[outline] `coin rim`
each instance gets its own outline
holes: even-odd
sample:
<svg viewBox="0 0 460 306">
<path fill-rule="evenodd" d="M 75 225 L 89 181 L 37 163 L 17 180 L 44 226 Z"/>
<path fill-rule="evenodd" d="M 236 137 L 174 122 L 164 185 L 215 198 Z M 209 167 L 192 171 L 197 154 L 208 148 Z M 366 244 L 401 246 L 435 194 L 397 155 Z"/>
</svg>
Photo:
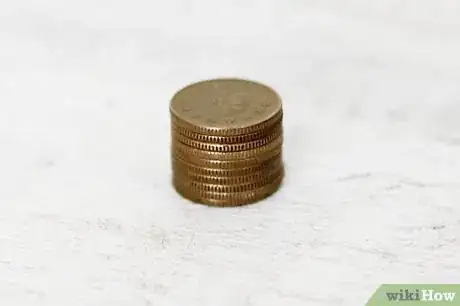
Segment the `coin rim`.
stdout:
<svg viewBox="0 0 460 306">
<path fill-rule="evenodd" d="M 179 167 L 184 168 L 191 172 L 199 175 L 210 176 L 228 177 L 239 176 L 244 176 L 249 174 L 253 172 L 257 172 L 266 167 L 270 167 L 271 163 L 272 164 L 282 163 L 282 152 L 279 152 L 279 154 L 270 157 L 254 165 L 244 165 L 241 167 L 229 167 L 231 168 L 220 167 L 210 168 L 206 166 L 197 165 L 189 162 L 180 158 L 173 156 L 171 160 L 172 167 L 174 167 L 176 163 Z"/>
<path fill-rule="evenodd" d="M 195 132 L 199 134 L 206 134 L 216 136 L 236 136 L 254 133 L 268 128 L 270 126 L 271 126 L 277 121 L 281 119 L 282 120 L 284 116 L 283 110 L 280 111 L 268 119 L 255 125 L 239 128 L 217 128 L 213 129 L 194 125 L 182 120 L 178 117 L 175 114 L 171 113 L 171 117 L 176 123 L 178 125 Z"/>
<path fill-rule="evenodd" d="M 183 127 L 179 125 L 171 117 L 171 131 L 179 134 L 192 140 L 210 143 L 223 144 L 228 144 L 244 142 L 248 142 L 265 137 L 268 134 L 272 132 L 272 130 L 278 128 L 280 125 L 282 129 L 282 116 L 280 119 L 264 129 L 253 132 L 247 134 L 235 135 L 220 136 L 198 133 L 192 130 Z"/>
<path fill-rule="evenodd" d="M 273 176 L 275 176 L 281 172 L 283 167 L 284 167 L 283 162 L 280 160 L 271 165 L 258 171 L 255 171 L 246 175 L 234 176 L 223 176 L 203 175 L 190 172 L 185 169 L 178 169 L 177 167 L 173 168 L 173 176 L 186 181 L 190 181 L 199 186 L 196 188 L 206 189 L 208 185 L 232 186 L 233 189 L 235 189 L 239 186 L 244 186 L 252 184 L 263 184 L 263 181 L 267 181 Z"/>
<path fill-rule="evenodd" d="M 281 145 L 269 150 L 262 152 L 258 155 L 254 156 L 244 159 L 222 160 L 215 159 L 207 157 L 203 158 L 176 151 L 171 151 L 171 158 L 178 158 L 199 167 L 204 167 L 212 169 L 227 169 L 244 168 L 259 165 L 267 160 L 272 158 L 278 155 L 282 154 L 282 145 Z"/>
<path fill-rule="evenodd" d="M 281 134 L 271 142 L 263 146 L 258 147 L 251 150 L 231 152 L 217 152 L 200 150 L 195 148 L 192 148 L 173 139 L 171 145 L 171 150 L 176 153 L 180 152 L 187 156 L 192 156 L 196 157 L 200 159 L 210 159 L 227 161 L 234 160 L 241 160 L 260 156 L 260 155 L 273 150 L 278 147 L 282 148 L 283 144 L 283 134 Z"/>
<path fill-rule="evenodd" d="M 172 141 L 177 141 L 190 147 L 205 151 L 220 152 L 235 152 L 252 150 L 266 145 L 273 141 L 283 133 L 282 125 L 279 125 L 269 134 L 262 138 L 248 142 L 235 143 L 225 144 L 217 144 L 204 142 L 200 141 L 192 140 L 177 133 L 172 133 Z"/>
<path fill-rule="evenodd" d="M 190 190 L 184 189 L 179 185 L 176 185 L 173 181 L 173 187 L 178 194 L 183 198 L 193 203 L 198 204 L 217 207 L 235 207 L 249 205 L 257 203 L 273 195 L 279 191 L 283 185 L 285 174 L 283 170 L 283 174 L 270 184 L 268 184 L 256 190 L 239 193 L 209 193 L 204 192 L 190 193 Z"/>
<path fill-rule="evenodd" d="M 173 174 L 173 179 L 178 180 L 182 183 L 187 185 L 183 187 L 185 187 L 194 190 L 201 190 L 205 192 L 230 193 L 236 193 L 250 191 L 261 187 L 271 183 L 273 181 L 282 173 L 282 167 L 270 175 L 264 176 L 258 181 L 239 184 L 229 184 L 225 185 L 219 184 L 214 184 L 198 182 L 191 179 L 182 176 L 178 176 L 178 172 Z"/>
</svg>

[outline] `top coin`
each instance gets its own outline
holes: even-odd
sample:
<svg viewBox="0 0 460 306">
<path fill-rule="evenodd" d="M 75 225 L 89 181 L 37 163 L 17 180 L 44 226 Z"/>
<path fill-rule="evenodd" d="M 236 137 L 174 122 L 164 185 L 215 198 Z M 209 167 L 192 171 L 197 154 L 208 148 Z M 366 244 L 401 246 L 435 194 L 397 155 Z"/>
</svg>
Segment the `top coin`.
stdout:
<svg viewBox="0 0 460 306">
<path fill-rule="evenodd" d="M 203 81 L 189 85 L 176 93 L 171 102 L 170 109 L 171 113 L 176 120 L 196 129 L 200 132 L 204 132 L 219 135 L 241 134 L 251 132 L 258 127 L 263 128 L 267 126 L 273 121 L 281 116 L 282 110 L 282 103 L 280 97 L 274 90 L 267 86 L 253 81 L 238 79 L 223 78 Z"/>
</svg>

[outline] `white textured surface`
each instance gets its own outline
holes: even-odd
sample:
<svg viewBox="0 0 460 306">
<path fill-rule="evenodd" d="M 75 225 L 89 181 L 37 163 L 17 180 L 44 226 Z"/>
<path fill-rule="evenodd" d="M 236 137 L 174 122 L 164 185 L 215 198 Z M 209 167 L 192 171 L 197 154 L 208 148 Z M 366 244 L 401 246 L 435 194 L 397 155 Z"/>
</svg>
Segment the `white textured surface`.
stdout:
<svg viewBox="0 0 460 306">
<path fill-rule="evenodd" d="M 28 305 L 84 306 L 119 305 L 255 306 L 282 305 L 362 305 L 382 282 L 459 282 L 460 267 L 460 3 L 454 0 L 368 1 L 363 0 L 297 1 L 118 1 L 99 0 L 57 1 L 2 1 L 0 5 L 0 304 L 5 306 Z M 238 209 L 214 209 L 190 204 L 175 194 L 170 185 L 168 100 L 177 89 L 192 81 L 222 75 L 248 77 L 276 87 L 285 100 L 285 160 L 288 172 L 284 187 L 277 195 L 260 204 Z"/>
</svg>

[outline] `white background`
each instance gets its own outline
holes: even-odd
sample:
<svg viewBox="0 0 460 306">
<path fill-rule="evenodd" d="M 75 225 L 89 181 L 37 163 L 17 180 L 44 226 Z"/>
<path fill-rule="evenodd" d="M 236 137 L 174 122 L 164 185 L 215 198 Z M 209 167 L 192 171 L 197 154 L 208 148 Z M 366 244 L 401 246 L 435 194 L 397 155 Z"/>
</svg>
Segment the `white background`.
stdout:
<svg viewBox="0 0 460 306">
<path fill-rule="evenodd" d="M 381 283 L 433 283 L 460 282 L 460 2 L 444 0 L 370 1 L 366 0 L 292 1 L 156 1 L 150 0 L 0 1 L 0 305 L 32 305 L 81 306 L 156 305 L 198 306 L 363 305 Z M 286 181 L 281 191 L 261 204 L 235 209 L 216 209 L 194 205 L 180 198 L 170 186 L 169 137 L 169 100 L 176 90 L 191 82 L 221 76 L 234 76 L 254 79 L 274 87 L 284 99 Z"/>
</svg>

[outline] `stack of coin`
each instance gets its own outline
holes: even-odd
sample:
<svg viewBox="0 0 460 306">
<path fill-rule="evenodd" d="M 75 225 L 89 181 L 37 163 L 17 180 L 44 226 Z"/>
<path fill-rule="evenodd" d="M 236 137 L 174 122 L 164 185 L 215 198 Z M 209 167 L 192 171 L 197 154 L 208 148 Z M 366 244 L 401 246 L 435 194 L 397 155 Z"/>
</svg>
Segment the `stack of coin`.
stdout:
<svg viewBox="0 0 460 306">
<path fill-rule="evenodd" d="M 256 82 L 239 79 L 213 79 L 192 84 L 177 92 L 172 99 L 170 107 L 171 118 L 173 186 L 180 195 L 194 202 L 214 206 L 238 206 L 257 202 L 269 196 L 280 188 L 284 175 L 284 168 L 282 158 L 282 149 L 283 139 L 282 120 L 283 116 L 281 99 L 277 93 L 269 87 Z"/>
</svg>

